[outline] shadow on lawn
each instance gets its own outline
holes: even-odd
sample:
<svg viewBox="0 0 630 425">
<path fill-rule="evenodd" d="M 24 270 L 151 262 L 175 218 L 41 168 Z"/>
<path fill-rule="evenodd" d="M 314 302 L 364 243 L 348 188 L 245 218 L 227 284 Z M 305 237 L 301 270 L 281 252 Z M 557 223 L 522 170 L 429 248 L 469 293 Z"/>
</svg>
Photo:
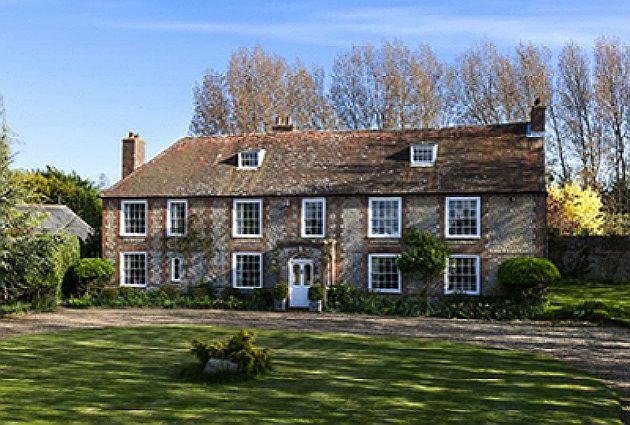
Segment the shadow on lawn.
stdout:
<svg viewBox="0 0 630 425">
<path fill-rule="evenodd" d="M 65 332 L 16 338 L 2 341 L 0 347 L 0 422 L 21 421 L 127 424 L 132 422 L 179 423 L 296 423 L 383 423 L 478 424 L 492 423 L 529 424 L 619 424 L 619 407 L 616 396 L 598 380 L 557 361 L 525 353 L 416 339 L 258 331 L 257 345 L 272 348 L 273 372 L 250 380 L 210 384 L 181 379 L 182 365 L 194 361 L 189 351 L 191 338 L 222 339 L 234 330 L 196 326 L 185 327 L 133 328 Z"/>
</svg>

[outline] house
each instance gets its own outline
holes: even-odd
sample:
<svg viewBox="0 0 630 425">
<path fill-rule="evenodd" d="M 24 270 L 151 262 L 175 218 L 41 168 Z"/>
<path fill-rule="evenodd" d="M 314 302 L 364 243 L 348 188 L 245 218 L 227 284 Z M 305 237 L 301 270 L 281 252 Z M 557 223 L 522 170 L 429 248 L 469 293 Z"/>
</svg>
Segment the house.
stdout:
<svg viewBox="0 0 630 425">
<path fill-rule="evenodd" d="M 37 230 L 49 233 L 56 233 L 65 232 L 77 236 L 81 241 L 86 242 L 90 236 L 94 234 L 94 229 L 81 218 L 65 205 L 53 204 L 26 204 L 17 206 L 17 209 L 21 211 L 28 211 L 36 215 L 41 216 L 41 220 L 38 225 Z"/>
<path fill-rule="evenodd" d="M 104 193 L 103 254 L 117 265 L 116 281 L 128 286 L 155 287 L 169 282 L 188 287 L 204 277 L 213 278 L 217 287 L 248 289 L 273 286 L 276 281 L 290 281 L 290 305 L 305 306 L 308 285 L 318 281 L 326 285 L 343 280 L 362 290 L 388 294 L 420 293 L 435 296 L 446 294 L 493 295 L 502 292 L 497 280 L 497 266 L 507 258 L 527 255 L 542 256 L 546 255 L 546 209 L 544 140 L 545 107 L 535 105 L 530 122 L 487 126 L 415 130 L 293 131 L 289 120 L 282 120 L 268 133 L 206 138 L 184 137 L 144 165 L 145 141 L 132 132 L 122 140 L 122 180 Z M 443 279 L 427 282 L 401 275 L 396 265 L 405 229 L 413 227 L 430 231 L 447 241 L 451 253 Z"/>
</svg>

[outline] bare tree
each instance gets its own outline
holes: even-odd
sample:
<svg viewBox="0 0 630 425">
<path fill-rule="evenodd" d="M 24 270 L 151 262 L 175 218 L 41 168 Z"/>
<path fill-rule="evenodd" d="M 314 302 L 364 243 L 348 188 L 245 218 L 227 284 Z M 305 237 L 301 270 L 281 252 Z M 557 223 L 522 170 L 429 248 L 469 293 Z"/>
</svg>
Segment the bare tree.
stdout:
<svg viewBox="0 0 630 425">
<path fill-rule="evenodd" d="M 335 127 L 335 118 L 333 109 L 329 103 L 324 91 L 324 74 L 321 68 L 316 67 L 310 72 L 302 62 L 298 61 L 288 70 L 287 79 L 286 99 L 288 112 L 291 116 L 293 120 L 293 124 L 297 129 L 304 130 L 321 130 Z"/>
<path fill-rule="evenodd" d="M 333 65 L 330 92 L 330 101 L 343 126 L 349 129 L 382 128 L 383 109 L 381 103 L 382 91 L 379 85 L 381 80 L 378 60 L 374 45 L 353 46 L 350 52 L 341 54 L 336 57 Z"/>
<path fill-rule="evenodd" d="M 595 119 L 595 105 L 589 59 L 585 51 L 574 43 L 568 43 L 561 51 L 558 65 L 557 102 L 554 108 L 560 122 L 559 129 L 563 143 L 571 145 L 579 161 L 579 176 L 583 185 L 587 187 L 597 187 L 602 169 L 602 156 L 604 147 L 602 142 L 602 138 L 598 132 L 598 125 Z"/>
<path fill-rule="evenodd" d="M 193 90 L 194 106 L 194 111 L 189 130 L 192 135 L 199 136 L 205 136 L 229 134 L 232 132 L 230 104 L 230 100 L 225 75 L 211 69 L 205 72 L 202 82 L 200 84 L 196 84 Z"/>
</svg>

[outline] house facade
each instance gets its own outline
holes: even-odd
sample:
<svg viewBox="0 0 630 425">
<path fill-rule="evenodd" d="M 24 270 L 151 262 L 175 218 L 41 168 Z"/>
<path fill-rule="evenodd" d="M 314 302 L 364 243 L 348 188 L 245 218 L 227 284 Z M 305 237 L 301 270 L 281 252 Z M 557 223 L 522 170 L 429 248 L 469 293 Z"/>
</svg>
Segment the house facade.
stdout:
<svg viewBox="0 0 630 425">
<path fill-rule="evenodd" d="M 290 282 L 290 306 L 305 306 L 307 289 L 314 281 L 327 285 L 343 280 L 361 290 L 387 294 L 424 294 L 435 297 L 446 294 L 493 295 L 502 293 L 496 277 L 499 264 L 512 256 L 546 256 L 546 206 L 544 144 L 544 106 L 534 106 L 530 122 L 478 127 L 385 131 L 293 131 L 288 121 L 267 133 L 205 138 L 184 137 L 144 165 L 144 141 L 134 133 L 123 139 L 122 180 L 103 194 L 103 255 L 117 266 L 116 284 L 153 288 L 167 283 L 188 287 L 204 279 L 212 279 L 216 287 L 247 289 L 272 286 L 279 281 Z M 430 231 L 447 242 L 450 253 L 444 277 L 427 282 L 400 274 L 395 261 L 403 250 L 402 236 L 410 227 Z"/>
</svg>

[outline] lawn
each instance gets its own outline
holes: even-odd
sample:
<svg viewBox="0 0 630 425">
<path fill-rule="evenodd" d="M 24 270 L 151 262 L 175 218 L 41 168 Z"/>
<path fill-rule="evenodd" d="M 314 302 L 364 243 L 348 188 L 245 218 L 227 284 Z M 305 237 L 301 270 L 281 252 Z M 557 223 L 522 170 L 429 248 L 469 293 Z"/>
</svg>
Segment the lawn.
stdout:
<svg viewBox="0 0 630 425">
<path fill-rule="evenodd" d="M 215 384 L 186 381 L 178 377 L 183 365 L 193 360 L 189 352 L 189 342 L 193 337 L 223 338 L 235 330 L 200 326 L 164 326 L 160 327 L 70 331 L 17 337 L 0 341 L 0 423 L 81 424 L 179 423 L 228 424 L 257 423 L 292 424 L 338 423 L 381 424 L 619 424 L 620 409 L 616 394 L 595 378 L 558 361 L 533 354 L 427 340 L 276 331 L 259 331 L 258 345 L 273 348 L 274 372 L 246 382 Z"/>
<path fill-rule="evenodd" d="M 551 287 L 549 293 L 549 304 L 547 308 L 548 312 L 552 313 L 561 309 L 578 306 L 586 302 L 599 302 L 605 304 L 605 309 L 609 311 L 611 317 L 630 324 L 630 283 L 607 283 L 595 281 L 565 280 Z"/>
<path fill-rule="evenodd" d="M 595 281 L 565 280 L 551 287 L 549 295 L 551 305 L 577 305 L 586 301 L 600 301 L 615 307 L 630 310 L 630 283 L 607 283 Z"/>
</svg>

